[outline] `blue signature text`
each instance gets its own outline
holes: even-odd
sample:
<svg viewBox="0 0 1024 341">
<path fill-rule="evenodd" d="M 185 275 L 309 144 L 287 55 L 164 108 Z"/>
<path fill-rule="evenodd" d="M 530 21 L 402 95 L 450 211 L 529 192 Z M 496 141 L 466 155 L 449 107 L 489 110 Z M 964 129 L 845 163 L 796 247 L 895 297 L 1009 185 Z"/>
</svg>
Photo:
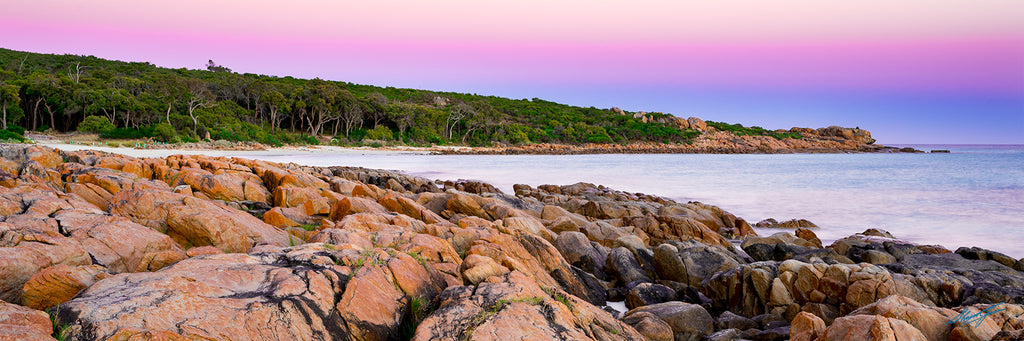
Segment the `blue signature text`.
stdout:
<svg viewBox="0 0 1024 341">
<path fill-rule="evenodd" d="M 970 313 L 969 309 L 965 308 L 953 319 L 946 323 L 950 324 L 958 322 L 962 322 L 967 325 L 975 323 L 974 327 L 976 328 L 980 326 L 984 321 L 987 316 L 1007 309 L 1005 308 L 997 310 L 991 310 L 1003 304 L 1002 302 L 998 304 L 995 304 L 977 313 Z"/>
</svg>

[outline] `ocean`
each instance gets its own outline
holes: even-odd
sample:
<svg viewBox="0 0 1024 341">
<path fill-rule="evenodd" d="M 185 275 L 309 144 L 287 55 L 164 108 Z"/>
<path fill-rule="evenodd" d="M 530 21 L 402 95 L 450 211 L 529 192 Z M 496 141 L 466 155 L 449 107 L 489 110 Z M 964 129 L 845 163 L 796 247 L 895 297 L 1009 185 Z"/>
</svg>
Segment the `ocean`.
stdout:
<svg viewBox="0 0 1024 341">
<path fill-rule="evenodd" d="M 952 153 L 902 154 L 616 154 L 594 155 L 416 155 L 371 153 L 361 154 L 322 152 L 286 154 L 232 152 L 233 156 L 317 166 L 352 166 L 403 171 L 407 174 L 442 180 L 471 179 L 489 183 L 510 194 L 514 184 L 540 185 L 545 184 L 563 185 L 587 182 L 625 191 L 658 195 L 682 202 L 697 201 L 718 206 L 754 224 L 767 217 L 781 221 L 796 218 L 808 219 L 821 227 L 815 231 L 825 243 L 871 228 L 887 230 L 898 238 L 920 244 L 939 244 L 953 250 L 961 246 L 977 246 L 1001 252 L 1016 258 L 1024 257 L 1024 145 L 903 145 L 923 150 L 946 149 Z M 766 235 L 780 231 L 772 229 L 756 229 L 759 234 Z"/>
</svg>

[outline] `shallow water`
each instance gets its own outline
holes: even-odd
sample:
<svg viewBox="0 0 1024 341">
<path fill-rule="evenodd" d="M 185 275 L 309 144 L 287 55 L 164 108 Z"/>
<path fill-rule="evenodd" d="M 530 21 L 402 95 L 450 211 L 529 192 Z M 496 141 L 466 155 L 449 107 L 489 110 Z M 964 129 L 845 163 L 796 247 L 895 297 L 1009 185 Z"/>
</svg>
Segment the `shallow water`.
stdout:
<svg viewBox="0 0 1024 341">
<path fill-rule="evenodd" d="M 355 166 L 396 170 L 433 179 L 474 179 L 490 183 L 509 193 L 516 182 L 532 185 L 588 182 L 626 191 L 659 195 L 679 201 L 699 201 L 718 206 L 753 223 L 770 216 L 778 219 L 805 218 L 819 225 L 818 236 L 827 241 L 872 228 L 888 230 L 898 238 L 925 244 L 940 244 L 952 249 L 961 246 L 979 246 L 1002 252 L 1016 258 L 1024 257 L 1024 146 L 953 145 L 949 146 L 913 146 L 919 149 L 950 149 L 951 154 L 800 154 L 778 155 L 632 154 L 551 156 L 547 155 L 486 156 L 478 155 L 364 155 L 333 153 L 298 154 L 230 153 L 235 156 L 319 166 Z M 777 231 L 760 229 L 759 234 L 769 234 Z"/>
</svg>

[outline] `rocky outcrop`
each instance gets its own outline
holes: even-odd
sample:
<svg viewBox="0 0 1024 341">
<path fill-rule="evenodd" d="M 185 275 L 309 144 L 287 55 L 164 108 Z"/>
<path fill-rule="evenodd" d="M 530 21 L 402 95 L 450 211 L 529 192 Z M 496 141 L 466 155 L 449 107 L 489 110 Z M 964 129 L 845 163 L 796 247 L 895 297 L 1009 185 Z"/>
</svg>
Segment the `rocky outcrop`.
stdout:
<svg viewBox="0 0 1024 341">
<path fill-rule="evenodd" d="M 677 118 L 666 118 L 653 120 L 683 130 L 691 129 L 700 133 L 696 137 L 675 143 L 663 143 L 636 141 L 626 144 L 589 144 L 573 145 L 541 143 L 509 147 L 456 148 L 440 148 L 432 151 L 443 154 L 492 154 L 507 155 L 530 154 L 615 154 L 690 153 L 715 154 L 812 153 L 881 152 L 886 153 L 903 152 L 912 153 L 921 152 L 912 148 L 898 148 L 875 145 L 870 132 L 857 128 L 831 127 L 816 129 L 794 127 L 788 130 L 779 130 L 764 133 L 773 135 L 760 135 L 738 134 L 728 131 L 718 131 L 699 118 L 691 117 L 687 119 Z"/>
<path fill-rule="evenodd" d="M 475 181 L 434 182 L 385 171 L 338 167 L 325 168 L 201 156 L 174 156 L 162 159 L 132 158 L 97 152 L 62 152 L 38 147 L 0 146 L 0 298 L 0 310 L 0 338 L 116 339 L 257 339 L 272 335 L 278 339 L 389 340 L 400 339 L 496 339 L 807 340 L 904 338 L 917 339 L 1011 339 L 1024 331 L 1024 278 L 1019 261 L 992 250 L 909 244 L 874 228 L 824 246 L 812 230 L 801 228 L 760 237 L 746 221 L 714 206 L 619 191 L 592 184 L 516 186 L 514 196 Z M 1000 308 L 980 323 L 947 323 L 961 313 L 976 313 Z M 597 307 L 619 301 L 631 310 L 624 315 Z M 48 309 L 56 318 L 56 328 L 39 319 L 41 310 Z"/>
</svg>

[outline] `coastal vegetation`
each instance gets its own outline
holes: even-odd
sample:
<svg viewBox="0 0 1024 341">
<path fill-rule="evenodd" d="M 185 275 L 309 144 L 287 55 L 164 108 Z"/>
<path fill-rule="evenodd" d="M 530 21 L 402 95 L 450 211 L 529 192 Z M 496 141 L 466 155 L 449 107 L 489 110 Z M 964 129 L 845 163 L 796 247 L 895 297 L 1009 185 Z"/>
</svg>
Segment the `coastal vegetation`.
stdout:
<svg viewBox="0 0 1024 341">
<path fill-rule="evenodd" d="M 613 108 L 578 107 L 537 99 L 513 99 L 472 94 L 373 86 L 318 79 L 302 79 L 235 72 L 210 60 L 204 70 L 160 68 L 147 62 L 112 61 L 90 56 L 41 54 L 0 49 L 0 139 L 21 141 L 24 131 L 83 132 L 99 133 L 102 138 L 150 139 L 161 142 L 193 142 L 203 140 L 254 141 L 271 145 L 328 143 L 342 145 L 369 143 L 381 144 L 494 146 L 538 143 L 575 144 L 624 144 L 634 142 L 685 143 L 700 135 L 699 131 L 677 124 L 674 116 L 662 113 L 632 113 Z M 770 131 L 759 129 L 755 135 L 773 135 Z"/>
</svg>

